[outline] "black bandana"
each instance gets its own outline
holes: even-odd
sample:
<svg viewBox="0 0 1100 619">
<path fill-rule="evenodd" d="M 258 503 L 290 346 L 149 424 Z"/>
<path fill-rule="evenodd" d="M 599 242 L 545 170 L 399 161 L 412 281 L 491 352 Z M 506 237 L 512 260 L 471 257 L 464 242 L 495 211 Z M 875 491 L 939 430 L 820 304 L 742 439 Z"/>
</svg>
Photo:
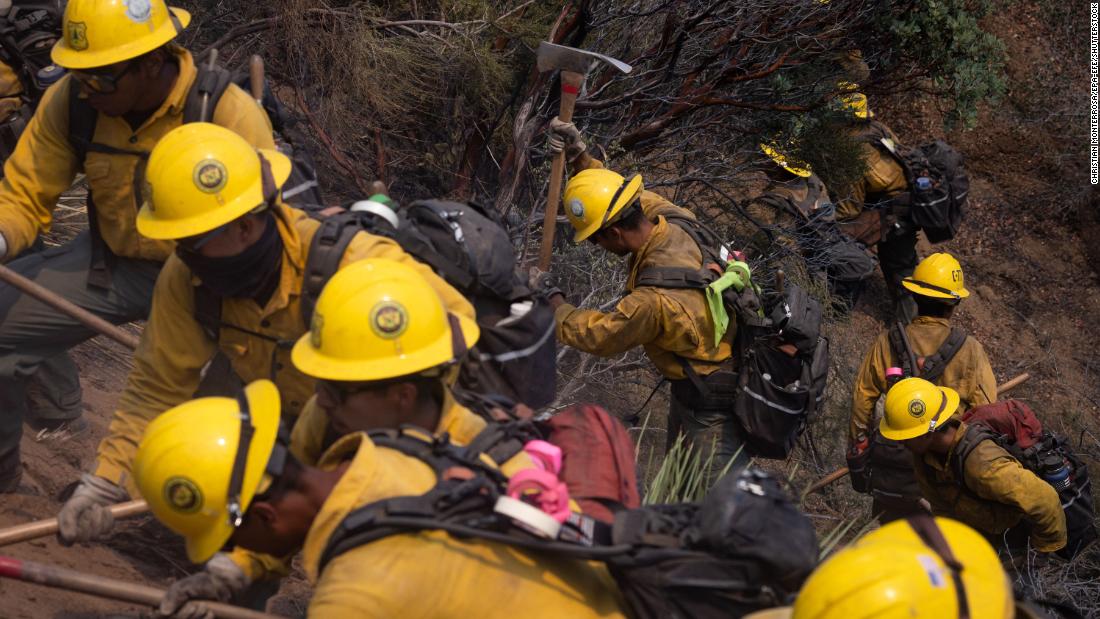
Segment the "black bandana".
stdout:
<svg viewBox="0 0 1100 619">
<path fill-rule="evenodd" d="M 261 306 L 265 305 L 277 288 L 280 278 L 284 244 L 270 213 L 265 220 L 265 228 L 260 238 L 252 245 L 235 256 L 210 258 L 177 246 L 177 255 L 206 286 L 221 297 L 240 298 L 253 298 Z"/>
</svg>

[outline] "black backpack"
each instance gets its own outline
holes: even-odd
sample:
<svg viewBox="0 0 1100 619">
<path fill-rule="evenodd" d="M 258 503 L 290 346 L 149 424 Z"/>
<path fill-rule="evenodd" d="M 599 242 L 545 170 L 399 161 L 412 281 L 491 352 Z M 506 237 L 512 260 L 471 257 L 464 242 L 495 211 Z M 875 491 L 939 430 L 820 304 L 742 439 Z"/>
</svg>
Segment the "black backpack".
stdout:
<svg viewBox="0 0 1100 619">
<path fill-rule="evenodd" d="M 52 66 L 50 52 L 55 42 L 60 38 L 63 7 L 59 1 L 16 1 L 0 19 L 0 59 L 12 69 L 19 80 L 22 92 L 18 96 L 21 102 L 21 107 L 0 122 L 0 166 L 13 153 L 20 137 L 34 113 L 36 107 L 47 87 L 65 72 L 56 66 L 40 74 L 41 70 Z"/>
<path fill-rule="evenodd" d="M 885 501 L 920 497 L 921 492 L 915 476 L 911 452 L 900 442 L 884 438 L 875 427 L 871 430 L 867 449 L 849 454 L 848 461 L 853 488 L 858 492 L 871 494 Z M 947 365 L 961 349 L 967 338 L 966 332 L 958 327 L 952 327 L 948 336 L 935 353 L 925 358 L 922 370 L 913 350 L 903 323 L 896 321 L 890 328 L 888 337 L 891 348 L 903 372 L 903 378 L 918 377 L 938 384 Z"/>
<path fill-rule="evenodd" d="M 702 503 L 650 506 L 618 512 L 611 526 L 574 513 L 555 539 L 540 538 L 494 508 L 507 482 L 502 474 L 478 459 L 479 450 L 450 444 L 446 436 L 428 439 L 423 434 L 389 430 L 369 435 L 377 446 L 397 450 L 431 465 L 439 480 L 434 488 L 423 495 L 384 499 L 353 510 L 334 531 L 320 557 L 319 573 L 339 554 L 392 535 L 432 530 L 444 531 L 457 538 L 490 541 L 545 555 L 605 562 L 626 603 L 628 615 L 637 619 L 730 617 L 780 605 L 792 598 L 817 563 L 818 543 L 812 523 L 801 513 L 773 477 L 754 468 L 723 477 Z M 470 480 L 444 479 L 443 472 L 458 465 L 475 473 Z"/>
<path fill-rule="evenodd" d="M 907 194 L 893 198 L 896 205 L 903 208 L 908 206 L 909 216 L 915 225 L 924 230 L 929 242 L 938 243 L 954 238 L 965 216 L 969 186 L 968 176 L 963 166 L 964 158 L 955 148 L 940 139 L 914 148 L 906 148 L 884 137 L 875 141 L 876 145 L 890 154 L 903 167 L 908 187 Z M 926 179 L 927 187 L 921 187 L 922 179 Z"/>
<path fill-rule="evenodd" d="M 431 268 L 473 304 L 481 334 L 478 342 L 462 365 L 458 383 L 463 389 L 478 393 L 495 393 L 537 409 L 554 401 L 556 385 L 556 346 L 553 312 L 546 300 L 529 290 L 523 277 L 517 272 L 514 249 L 506 230 L 487 210 L 476 204 L 423 199 L 400 210 L 398 227 L 368 213 L 350 212 L 324 219 L 311 242 L 301 297 L 303 317 L 308 322 L 325 283 L 335 273 L 346 248 L 356 233 L 362 231 L 395 239 L 407 253 Z"/>
<path fill-rule="evenodd" d="M 1055 553 L 1069 561 L 1098 539 L 1093 500 L 1087 466 L 1074 452 L 1065 438 L 1044 430 L 1038 442 L 1024 450 L 1016 445 L 1014 436 L 1000 433 L 988 423 L 966 419 L 965 414 L 962 420 L 967 421 L 967 431 L 955 446 L 953 453 L 953 463 L 956 476 L 963 491 L 974 494 L 964 483 L 966 460 L 982 441 L 990 440 L 1005 450 L 1025 468 L 1054 486 L 1058 493 L 1065 516 L 1067 529 L 1067 545 Z M 1051 473 L 1068 470 L 1068 476 L 1060 481 L 1051 481 Z"/>
<path fill-rule="evenodd" d="M 820 335 L 822 312 L 820 304 L 798 285 L 788 285 L 782 293 L 769 296 L 760 295 L 754 287 L 748 285 L 740 292 L 731 287 L 723 292 L 724 305 L 739 321 L 735 346 L 740 363 L 737 388 L 730 408 L 743 430 L 746 449 L 753 456 L 782 459 L 788 456 L 798 437 L 823 404 L 829 364 L 828 340 Z M 687 218 L 666 217 L 670 222 L 679 226 L 693 238 L 703 254 L 703 265 L 698 269 L 671 267 L 652 267 L 642 270 L 635 278 L 635 286 L 703 290 L 719 276 L 707 264 L 725 265 L 730 258 L 714 233 L 695 220 Z M 686 360 L 681 359 L 681 364 L 696 389 L 706 397 L 711 391 Z M 782 341 L 796 345 L 797 354 L 792 357 L 776 348 Z"/>
</svg>

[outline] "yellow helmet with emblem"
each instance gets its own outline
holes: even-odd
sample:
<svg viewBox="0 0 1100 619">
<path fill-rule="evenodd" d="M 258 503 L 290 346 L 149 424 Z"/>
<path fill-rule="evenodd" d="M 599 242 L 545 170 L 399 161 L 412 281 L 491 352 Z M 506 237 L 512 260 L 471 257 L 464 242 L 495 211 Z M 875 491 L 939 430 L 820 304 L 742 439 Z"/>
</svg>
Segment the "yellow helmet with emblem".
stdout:
<svg viewBox="0 0 1100 619">
<path fill-rule="evenodd" d="M 790 617 L 797 619 L 906 619 L 914 617 L 958 617 L 964 603 L 971 619 L 1009 619 L 1015 615 L 1012 589 L 995 551 L 979 533 L 960 523 L 944 518 L 928 518 L 924 524 L 939 531 L 956 566 L 951 565 L 933 546 L 926 544 L 908 520 L 895 521 L 861 538 L 857 543 L 826 560 L 810 577 L 799 594 Z"/>
<path fill-rule="evenodd" d="M 970 293 L 965 287 L 964 273 L 958 260 L 949 254 L 940 252 L 932 254 L 920 262 L 915 269 L 912 276 L 903 279 L 902 284 L 908 291 L 927 297 L 952 300 L 960 300 L 968 297 Z"/>
<path fill-rule="evenodd" d="M 866 95 L 858 91 L 859 86 L 853 82 L 845 81 L 837 82 L 837 89 L 842 93 L 838 98 L 844 109 L 849 110 L 855 118 L 866 119 L 873 118 L 874 114 L 869 108 L 868 101 Z"/>
<path fill-rule="evenodd" d="M 154 147 L 146 168 L 145 202 L 137 216 L 137 227 L 140 233 L 152 239 L 181 239 L 211 231 L 248 213 L 272 203 L 291 172 L 291 161 L 284 155 L 274 150 L 257 149 L 231 130 L 209 123 L 187 123 L 169 132 Z"/>
<path fill-rule="evenodd" d="M 324 287 L 312 315 L 310 332 L 301 337 L 292 350 L 292 361 L 301 372 L 318 379 L 347 382 L 376 381 L 416 374 L 459 361 L 476 342 L 480 334 L 477 324 L 470 319 L 447 312 L 443 300 L 422 275 L 410 265 L 386 259 L 368 258 L 350 264 L 337 272 Z"/>
<path fill-rule="evenodd" d="M 248 385 L 237 398 L 217 397 L 200 398 L 172 408 L 149 423 L 134 458 L 133 471 L 136 486 L 158 520 L 184 538 L 188 557 L 195 563 L 205 562 L 227 543 L 255 496 L 261 493 L 281 471 L 286 447 L 277 443 L 280 419 L 280 397 L 274 383 L 261 379 Z"/>
<path fill-rule="evenodd" d="M 812 172 L 809 164 L 804 162 L 797 162 L 782 153 L 777 145 L 769 145 L 762 142 L 759 146 L 762 152 L 778 165 L 794 175 L 805 178 L 811 176 Z"/>
<path fill-rule="evenodd" d="M 628 180 L 621 175 L 603 168 L 589 168 L 581 171 L 571 177 L 565 188 L 563 201 L 566 215 L 575 230 L 574 242 L 578 243 L 585 240 L 604 227 L 614 222 L 620 213 L 637 198 L 641 195 L 644 185 L 641 175 L 636 175 Z"/>
<path fill-rule="evenodd" d="M 890 440 L 902 441 L 923 435 L 939 428 L 956 413 L 960 402 L 960 396 L 955 390 L 945 387 L 940 387 L 926 380 L 914 377 L 901 380 L 887 391 L 883 417 L 879 427 L 882 435 Z"/>
<path fill-rule="evenodd" d="M 186 10 L 168 7 L 163 0 L 69 0 L 63 15 L 63 34 L 51 51 L 52 60 L 59 66 L 73 70 L 88 69 L 106 66 L 135 58 L 160 47 L 172 40 L 190 23 L 191 16 Z"/>
</svg>

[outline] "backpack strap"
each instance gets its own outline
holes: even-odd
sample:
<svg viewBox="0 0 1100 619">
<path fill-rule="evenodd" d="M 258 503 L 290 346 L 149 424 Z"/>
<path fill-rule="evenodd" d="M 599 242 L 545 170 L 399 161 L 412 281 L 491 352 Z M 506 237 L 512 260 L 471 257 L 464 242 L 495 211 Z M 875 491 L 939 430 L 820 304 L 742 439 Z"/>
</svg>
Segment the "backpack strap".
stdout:
<svg viewBox="0 0 1100 619">
<path fill-rule="evenodd" d="M 934 355 L 925 358 L 923 369 L 920 374 L 922 378 L 934 383 L 942 376 L 948 364 L 966 342 L 967 334 L 963 329 L 953 326 L 947 338 Z"/>
<path fill-rule="evenodd" d="M 717 275 L 708 269 L 693 269 L 685 267 L 655 267 L 644 268 L 635 278 L 635 286 L 648 286 L 671 289 L 692 289 L 703 290 L 712 282 L 717 279 Z"/>
<path fill-rule="evenodd" d="M 909 516 L 906 520 L 924 544 L 934 551 L 949 569 L 954 584 L 958 610 L 957 615 L 958 619 L 970 619 L 970 608 L 966 589 L 962 576 L 964 566 L 955 556 L 941 529 L 937 525 L 933 517 L 927 514 Z"/>
<path fill-rule="evenodd" d="M 69 124 L 67 140 L 76 152 L 76 158 L 82 169 L 84 161 L 93 139 L 98 119 L 98 112 L 88 104 L 85 99 L 79 98 L 80 90 L 74 79 L 70 77 L 68 100 L 68 110 Z"/>
<path fill-rule="evenodd" d="M 893 353 L 900 363 L 905 377 L 914 377 L 920 374 L 918 362 L 909 340 L 905 325 L 900 321 L 895 321 L 891 326 L 889 330 L 889 340 Z"/>
<path fill-rule="evenodd" d="M 232 74 L 221 66 L 211 66 L 200 63 L 197 67 L 197 74 L 194 82 L 185 99 L 182 122 L 185 124 L 195 122 L 211 122 L 218 104 L 225 91 L 232 82 Z M 205 116 L 203 112 L 203 103 L 206 99 Z"/>
<path fill-rule="evenodd" d="M 967 431 L 955 446 L 953 457 L 955 472 L 959 483 L 965 490 L 970 491 L 965 484 L 965 464 L 967 459 L 980 443 L 987 440 L 1000 444 L 998 440 L 999 435 L 991 428 L 980 422 L 967 425 Z"/>
<path fill-rule="evenodd" d="M 300 300 L 302 317 L 307 330 L 310 326 L 312 317 L 318 299 L 325 284 L 335 274 L 348 247 L 355 236 L 362 229 L 357 217 L 331 217 L 323 220 L 311 239 L 306 261 Z"/>
</svg>

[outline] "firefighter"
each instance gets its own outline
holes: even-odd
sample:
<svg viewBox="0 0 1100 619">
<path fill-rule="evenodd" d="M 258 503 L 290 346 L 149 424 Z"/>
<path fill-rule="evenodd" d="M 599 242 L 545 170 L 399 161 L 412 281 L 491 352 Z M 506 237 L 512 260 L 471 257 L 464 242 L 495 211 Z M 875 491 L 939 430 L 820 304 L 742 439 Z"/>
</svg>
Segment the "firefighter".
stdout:
<svg viewBox="0 0 1100 619">
<path fill-rule="evenodd" d="M 716 338 L 716 326 L 703 290 L 637 284 L 636 277 L 649 267 L 699 270 L 705 261 L 700 246 L 686 230 L 668 219 L 696 220 L 694 214 L 645 189 L 641 175 L 626 178 L 605 168 L 602 163 L 589 155 L 576 127 L 555 118 L 551 125 L 550 152 L 564 151 L 574 173 L 566 186 L 563 199 L 567 216 L 575 231 L 573 242 L 589 241 L 618 256 L 629 258 L 625 297 L 609 312 L 578 308 L 565 302 L 563 294 L 551 285 L 547 274 L 536 274 L 531 286 L 548 291 L 555 313 L 558 341 L 588 353 L 608 358 L 641 346 L 660 373 L 672 383 L 666 449 L 671 449 L 681 432 L 686 445 L 696 450 L 703 462 L 711 461 L 711 481 L 739 454 L 744 458 L 741 431 L 731 413 L 737 377 L 730 345 L 736 334 L 736 321 L 730 320 L 726 334 Z"/>
<path fill-rule="evenodd" d="M 959 409 L 960 395 L 952 389 L 938 386 L 920 378 L 908 378 L 896 384 L 887 394 L 880 430 L 885 438 L 902 442 L 913 455 L 916 474 L 922 494 L 928 501 L 934 514 L 954 518 L 980 531 L 996 546 L 1012 554 L 1029 547 L 1044 553 L 1055 552 L 1067 544 L 1066 520 L 1059 496 L 1054 487 L 1026 468 L 1003 448 L 968 424 L 954 418 Z"/>
<path fill-rule="evenodd" d="M 859 147 L 860 155 L 866 166 L 862 176 L 847 186 L 832 188 L 836 202 L 836 218 L 850 235 L 869 246 L 875 245 L 880 266 L 898 318 L 908 322 L 915 314 L 915 309 L 902 284 L 902 280 L 911 275 L 917 263 L 916 244 L 917 228 L 908 215 L 893 200 L 909 191 L 904 168 L 891 151 L 901 143 L 889 127 L 874 119 L 865 95 L 854 91 L 855 84 L 844 82 L 840 85 L 844 93 L 840 99 L 850 115 L 846 129 Z"/>
<path fill-rule="evenodd" d="M 206 363 L 220 350 L 230 361 L 234 372 L 244 381 L 271 376 L 282 388 L 284 414 L 293 419 L 314 392 L 314 380 L 292 366 L 289 346 L 306 331 L 300 299 L 312 238 L 320 223 L 283 203 L 279 190 L 290 174 L 290 160 L 276 150 L 256 149 L 228 129 L 205 123 L 189 123 L 165 135 L 150 156 L 146 173 L 150 198 L 136 217 L 139 231 L 151 240 L 176 240 L 176 249 L 158 278 L 150 316 L 117 409 L 99 449 L 93 474 L 86 474 L 59 514 L 59 537 L 66 544 L 104 536 L 114 524 L 106 507 L 132 494 L 131 461 L 148 422 L 166 409 L 192 398 Z M 443 280 L 409 256 L 392 240 L 361 232 L 352 240 L 339 265 L 370 257 L 386 258 L 407 264 L 412 271 L 420 274 L 444 301 L 448 311 L 472 319 L 473 307 Z"/>
<path fill-rule="evenodd" d="M 256 381 L 237 398 L 201 398 L 168 411 L 150 424 L 134 462 L 136 481 L 157 519 L 184 537 L 190 560 L 203 563 L 228 543 L 280 557 L 301 551 L 305 573 L 314 586 L 308 617 L 477 617 L 514 615 L 528 617 L 622 617 L 618 590 L 603 566 L 578 560 L 550 557 L 475 538 L 458 538 L 440 530 L 396 533 L 374 541 L 351 545 L 331 557 L 326 549 L 342 521 L 354 509 L 389 498 L 421 496 L 438 483 L 434 469 L 398 450 L 377 445 L 364 433 L 351 434 L 336 442 L 314 467 L 295 459 L 279 438 L 280 396 L 270 381 Z M 387 331 L 400 324 L 398 315 L 385 307 L 379 325 Z M 342 334 L 322 328 L 322 337 Z M 331 371 L 347 364 L 338 358 Z M 450 351 L 450 342 L 440 342 L 440 348 Z"/>
<path fill-rule="evenodd" d="M 70 73 L 48 89 L 5 166 L 0 188 L 0 259 L 9 259 L 9 268 L 116 325 L 147 317 L 158 272 L 172 250 L 172 242 L 141 237 L 135 223 L 140 200 L 140 168 L 158 140 L 182 123 L 182 113 L 197 72 L 193 56 L 173 41 L 192 19 L 185 10 L 167 7 L 163 0 L 106 3 L 95 0 L 69 0 L 63 18 L 63 35 L 51 51 L 54 62 Z M 65 351 L 96 333 L 75 319 L 8 286 L 0 285 L 0 470 L 0 492 L 16 491 L 20 479 L 19 442 L 31 395 L 35 426 L 60 435 L 67 427 L 73 434 L 85 430 L 77 368 Z M 271 127 L 264 111 L 241 89 L 230 85 L 210 115 L 211 121 L 239 134 L 256 148 L 274 149 Z M 89 187 L 89 229 L 58 248 L 33 252 L 39 236 L 49 230 L 59 195 L 71 186 L 79 171 L 84 173 Z"/>
<path fill-rule="evenodd" d="M 917 316 L 908 325 L 896 324 L 882 332 L 864 358 L 854 385 L 848 439 L 853 448 L 876 440 L 872 460 L 900 447 L 873 437 L 872 424 L 875 404 L 888 388 L 888 368 L 902 369 L 898 377 L 921 376 L 939 385 L 948 387 L 960 394 L 962 410 L 997 401 L 996 381 L 986 352 L 977 340 L 951 324 L 951 317 L 961 301 L 969 296 L 962 267 L 954 257 L 945 253 L 936 253 L 923 260 L 911 276 L 904 279 L 903 284 L 917 308 Z M 874 512 L 884 521 L 892 520 L 918 509 L 919 491 L 913 478 L 906 471 L 895 470 L 888 474 L 873 476 Z M 903 366 L 914 364 L 918 367 L 903 370 Z M 906 349 L 914 353 L 911 359 Z"/>
</svg>

